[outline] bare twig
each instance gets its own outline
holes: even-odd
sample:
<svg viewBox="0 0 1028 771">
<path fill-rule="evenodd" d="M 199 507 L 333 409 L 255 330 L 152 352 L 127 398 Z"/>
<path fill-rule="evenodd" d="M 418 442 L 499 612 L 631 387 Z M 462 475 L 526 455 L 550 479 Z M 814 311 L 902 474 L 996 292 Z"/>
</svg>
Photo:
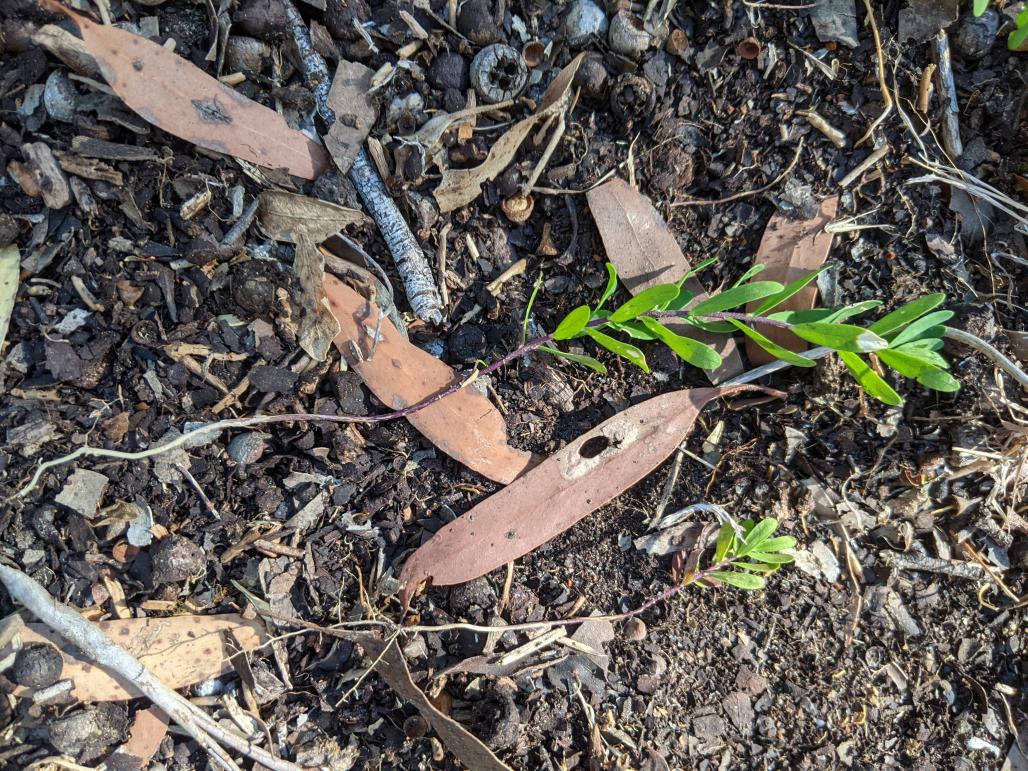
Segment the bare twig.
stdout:
<svg viewBox="0 0 1028 771">
<path fill-rule="evenodd" d="M 795 153 L 789 164 L 783 172 L 768 184 L 756 189 L 733 194 L 720 199 L 694 199 L 676 202 L 669 204 L 672 208 L 703 205 L 717 205 L 760 194 L 769 190 L 776 186 L 790 174 L 797 165 L 803 148 L 804 142 L 802 137 L 797 145 Z"/>
<path fill-rule="evenodd" d="M 369 212 L 375 220 L 390 250 L 402 279 L 408 299 L 414 312 L 420 319 L 435 324 L 443 322 L 442 302 L 426 257 L 392 198 L 388 192 L 364 149 L 355 157 L 350 173 L 350 178 Z"/>
<path fill-rule="evenodd" d="M 947 153 L 954 162 L 963 154 L 963 149 L 959 125 L 959 104 L 952 69 L 948 36 L 946 30 L 940 30 L 932 40 L 932 52 L 936 68 L 935 73 L 938 80 L 939 95 L 943 103 L 942 139 Z"/>
<path fill-rule="evenodd" d="M 239 771 L 239 767 L 223 747 L 228 747 L 275 771 L 300 771 L 299 765 L 277 758 L 240 735 L 226 728 L 167 686 L 138 660 L 111 640 L 95 625 L 69 607 L 57 601 L 37 582 L 20 570 L 0 563 L 0 578 L 12 599 L 20 603 L 42 622 L 74 646 L 94 663 L 126 679 L 189 734 L 208 754 L 213 764 L 227 771 Z"/>
<path fill-rule="evenodd" d="M 289 32 L 296 45 L 304 74 L 313 91 L 319 112 L 330 128 L 336 117 L 328 102 L 331 80 L 325 60 L 314 48 L 308 28 L 291 0 L 283 0 L 289 27 Z"/>
<path fill-rule="evenodd" d="M 840 181 L 839 185 L 844 188 L 848 187 L 866 171 L 884 158 L 889 153 L 891 148 L 887 143 L 872 152 Z"/>
<path fill-rule="evenodd" d="M 962 330 L 949 327 L 945 327 L 945 337 L 973 348 L 990 359 L 1004 372 L 1015 379 L 1023 388 L 1028 389 L 1028 375 L 1012 361 L 992 345 L 974 335 Z"/>
<path fill-rule="evenodd" d="M 879 31 L 870 0 L 863 0 L 864 5 L 874 40 L 876 53 L 876 67 L 880 88 L 885 106 L 882 112 L 868 128 L 864 135 L 856 142 L 855 146 L 859 146 L 870 138 L 873 132 L 886 118 L 891 112 L 894 106 L 893 99 L 886 80 L 884 57 Z"/>
</svg>

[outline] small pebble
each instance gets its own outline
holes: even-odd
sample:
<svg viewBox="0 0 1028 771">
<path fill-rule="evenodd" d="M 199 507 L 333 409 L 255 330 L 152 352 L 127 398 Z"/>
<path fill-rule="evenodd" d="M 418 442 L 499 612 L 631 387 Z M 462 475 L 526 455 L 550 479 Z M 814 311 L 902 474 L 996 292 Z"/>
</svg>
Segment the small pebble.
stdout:
<svg viewBox="0 0 1028 771">
<path fill-rule="evenodd" d="M 601 38 L 606 35 L 608 28 L 608 19 L 603 10 L 592 0 L 576 0 L 568 11 L 564 21 L 564 29 L 567 42 L 574 47 L 578 47 L 588 44 L 593 37 Z"/>
<path fill-rule="evenodd" d="M 500 37 L 500 30 L 491 8 L 492 4 L 491 0 L 470 0 L 462 5 L 459 12 L 457 22 L 457 30 L 476 45 L 486 45 L 497 41 Z"/>
<path fill-rule="evenodd" d="M 411 739 L 416 739 L 425 736 L 428 730 L 428 724 L 426 720 L 419 715 L 413 715 L 405 720 L 403 724 L 403 729 L 405 736 Z"/>
<path fill-rule="evenodd" d="M 230 458 L 237 463 L 244 466 L 257 462 L 263 455 L 268 446 L 267 441 L 268 435 L 257 432 L 248 432 L 234 437 L 229 444 L 227 451 Z"/>
<path fill-rule="evenodd" d="M 128 718 L 124 707 L 111 703 L 103 703 L 50 721 L 48 728 L 50 744 L 60 753 L 71 756 L 80 762 L 87 762 L 101 755 L 105 749 L 115 743 L 123 740 L 127 734 Z"/>
<path fill-rule="evenodd" d="M 451 357 L 461 362 L 471 363 L 483 358 L 486 352 L 487 340 L 485 333 L 479 326 L 471 324 L 463 324 L 449 337 L 448 344 Z"/>
<path fill-rule="evenodd" d="M 458 53 L 450 52 L 444 52 L 437 56 L 430 67 L 427 75 L 429 83 L 440 90 L 454 89 L 458 91 L 464 91 L 468 88 L 469 68 L 468 61 Z"/>
<path fill-rule="evenodd" d="M 20 650 L 15 659 L 11 674 L 12 679 L 17 683 L 26 687 L 35 688 L 44 688 L 51 685 L 59 679 L 63 668 L 63 657 L 56 647 L 47 643 L 30 643 Z"/>
<path fill-rule="evenodd" d="M 161 585 L 181 582 L 201 573 L 206 566 L 206 555 L 202 548 L 184 536 L 170 536 L 161 540 L 151 551 L 153 581 L 155 585 Z"/>
<path fill-rule="evenodd" d="M 969 14 L 962 14 L 962 19 L 954 40 L 955 47 L 962 57 L 969 60 L 977 60 L 982 58 L 992 46 L 996 39 L 1000 26 L 1000 14 L 991 6 L 979 18 Z"/>
<path fill-rule="evenodd" d="M 252 385 L 258 391 L 268 393 L 291 393 L 297 380 L 297 375 L 287 369 L 266 365 L 257 365 L 250 370 L 249 377 Z"/>
<path fill-rule="evenodd" d="M 625 629 L 627 639 L 634 641 L 640 641 L 646 638 L 647 632 L 646 624 L 639 618 L 633 617 L 627 621 Z"/>
</svg>

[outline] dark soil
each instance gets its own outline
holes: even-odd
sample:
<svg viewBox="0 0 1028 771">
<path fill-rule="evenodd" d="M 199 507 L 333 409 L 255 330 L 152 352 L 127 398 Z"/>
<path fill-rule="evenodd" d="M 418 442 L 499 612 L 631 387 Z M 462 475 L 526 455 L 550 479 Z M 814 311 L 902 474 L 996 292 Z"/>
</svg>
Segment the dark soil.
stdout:
<svg viewBox="0 0 1028 771">
<path fill-rule="evenodd" d="M 1024 620 L 1028 559 L 1025 393 L 975 352 L 946 343 L 960 392 L 940 395 L 901 378 L 902 410 L 865 398 L 836 359 L 769 378 L 788 398 L 712 404 L 699 419 L 666 510 L 706 500 L 741 518 L 775 516 L 809 553 L 833 554 L 839 567 L 780 570 L 763 592 L 692 588 L 645 613 L 643 640 L 616 624 L 605 669 L 569 647 L 550 646 L 510 677 L 438 673 L 483 649 L 487 637 L 461 631 L 408 637 L 403 647 L 416 682 L 515 768 L 1000 768 L 1028 712 Z M 461 371 L 516 348 L 534 280 L 544 278 L 531 318 L 545 331 L 600 293 L 606 255 L 583 196 L 553 190 L 583 191 L 614 170 L 654 200 L 691 260 L 720 257 L 700 278 L 711 289 L 734 282 L 747 270 L 773 212 L 802 214 L 826 196 L 841 194 L 839 215 L 870 227 L 835 236 L 830 305 L 881 298 L 888 309 L 928 292 L 945 291 L 957 325 L 1015 357 L 1024 351 L 1026 239 L 1000 211 L 975 208 L 912 162 L 920 147 L 894 110 L 876 134 L 893 148 L 885 163 L 843 192 L 838 181 L 873 149 L 856 143 L 882 110 L 873 40 L 858 1 L 859 46 L 820 42 L 806 12 L 681 0 L 669 18 L 683 49 L 624 58 L 593 38 L 577 102 L 524 225 L 508 222 L 499 205 L 531 171 L 543 148 L 526 143 L 514 165 L 471 206 L 441 217 L 430 198 L 439 178 L 404 156 L 397 141 L 437 111 L 464 107 L 467 64 L 479 48 L 500 39 L 521 50 L 520 26 L 554 46 L 524 95 L 537 100 L 555 73 L 583 47 L 564 43 L 563 2 L 467 0 L 457 21 L 464 40 L 442 26 L 447 3 L 374 2 L 329 0 L 325 13 L 301 3 L 303 16 L 321 24 L 323 53 L 379 68 L 415 37 L 398 13 L 408 10 L 430 36 L 413 58 L 428 77 L 401 70 L 377 95 L 384 109 L 375 130 L 395 168 L 387 183 L 429 255 L 447 221 L 449 305 L 443 327 L 411 324 L 410 338 Z M 85 81 L 69 81 L 80 102 L 69 118 L 42 101 L 38 87 L 66 67 L 28 39 L 34 27 L 53 20 L 25 0 L 0 0 L 4 13 L 0 75 L 0 246 L 15 242 L 22 256 L 22 280 L 0 364 L 0 496 L 17 493 L 40 463 L 86 444 L 138 451 L 195 421 L 264 413 L 369 414 L 386 410 L 332 352 L 329 363 L 311 363 L 297 345 L 292 254 L 253 227 L 237 251 L 215 248 L 241 211 L 264 187 L 230 158 L 202 151 L 155 128 Z M 121 585 L 133 615 L 158 615 L 142 603 L 169 600 L 167 613 L 238 612 L 249 604 L 240 585 L 284 611 L 320 624 L 366 617 L 368 600 L 387 618 L 399 619 L 397 603 L 381 592 L 415 546 L 498 488 L 434 449 L 405 420 L 374 425 L 277 424 L 258 434 L 228 434 L 182 458 L 194 482 L 161 462 L 85 461 L 48 471 L 39 489 L 0 508 L 0 551 L 70 605 L 111 617 L 107 580 Z M 517 565 L 502 618 L 496 615 L 506 571 L 449 590 L 431 589 L 413 603 L 419 623 L 516 622 L 631 610 L 670 585 L 670 557 L 650 557 L 631 546 L 660 503 L 672 462 Z M 358 677 L 372 661 L 351 643 L 309 633 L 283 640 L 292 687 L 273 689 L 260 714 L 286 756 L 336 768 L 454 768 L 453 758 L 378 677 Z M 645 346 L 652 376 L 590 349 L 611 367 L 606 377 L 537 355 L 492 377 L 513 444 L 546 455 L 633 403 L 708 380 L 656 346 Z M 1028 166 L 1024 55 L 1007 52 L 1004 32 L 967 30 L 967 19 L 950 27 L 961 112 L 962 169 L 1023 201 Z M 248 73 L 239 91 L 310 125 L 313 102 L 269 2 L 256 0 L 232 11 L 231 35 L 252 35 L 255 60 L 232 54 L 220 73 L 206 59 L 213 24 L 204 6 L 170 0 L 159 6 L 111 3 L 114 21 L 156 19 L 158 38 L 211 74 Z M 118 745 L 142 700 L 85 712 L 80 705 L 38 706 L 10 696 L 1 714 L 0 761 L 16 769 L 61 751 L 88 765 Z M 104 174 L 77 175 L 75 200 L 58 210 L 22 190 L 15 169 L 32 141 L 70 155 L 78 137 L 149 151 L 135 160 L 107 159 Z M 924 126 L 913 105 L 930 49 L 898 40 L 900 1 L 876 4 L 888 71 L 915 126 Z M 323 492 L 314 520 L 280 541 L 305 553 L 302 559 L 249 549 L 225 563 L 221 556 L 250 533 L 283 524 Z M 980 582 L 885 564 L 883 553 L 968 561 L 981 554 L 993 577 Z M 78 467 L 108 479 L 96 516 L 57 500 Z M 169 733 L 151 767 L 200 769 L 207 763 L 196 744 Z M 119 506 L 150 507 L 160 539 L 144 549 L 129 546 Z M 450 147 L 453 165 L 476 165 L 501 133 L 486 116 L 469 144 Z M 346 178 L 330 172 L 301 191 L 356 207 L 357 197 Z M 769 191 L 723 204 L 674 206 L 762 188 L 786 170 L 801 137 L 806 145 L 792 174 Z M 377 229 L 349 231 L 403 289 Z M 813 107 L 848 139 L 839 149 L 796 112 Z M 529 266 L 493 297 L 485 286 L 521 257 Z M 205 188 L 213 194 L 198 216 L 184 220 L 180 206 Z M 413 92 L 425 105 L 387 119 L 390 103 Z M 268 683 L 282 677 L 270 651 L 253 658 Z M 223 389 L 251 380 L 238 402 L 221 406 Z M 196 346 L 189 362 L 169 356 L 169 342 Z M 528 641 L 510 631 L 493 644 L 499 653 Z M 752 35 L 762 50 L 754 61 L 736 51 Z M 935 96 L 928 117 L 938 133 L 943 106 Z M 377 53 L 355 32 L 354 17 L 370 31 Z M 817 57 L 835 72 L 832 80 L 797 49 Z M 525 100 L 506 113 L 516 120 L 532 110 Z M 12 689 L 15 667 L 0 674 L 0 686 Z M 826 507 L 812 489 L 841 502 Z"/>
</svg>

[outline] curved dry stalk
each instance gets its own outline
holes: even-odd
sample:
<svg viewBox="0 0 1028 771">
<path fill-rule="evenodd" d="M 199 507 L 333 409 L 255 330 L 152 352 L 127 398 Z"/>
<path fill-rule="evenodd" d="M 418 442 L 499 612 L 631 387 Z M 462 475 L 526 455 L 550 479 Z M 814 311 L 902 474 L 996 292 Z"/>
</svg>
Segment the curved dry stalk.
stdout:
<svg viewBox="0 0 1028 771">
<path fill-rule="evenodd" d="M 274 756 L 266 750 L 255 746 L 243 736 L 227 729 L 161 681 L 145 665 L 114 642 L 95 625 L 71 608 L 52 597 L 43 586 L 19 569 L 0 563 L 0 578 L 11 598 L 21 604 L 42 622 L 70 643 L 96 664 L 126 679 L 189 734 L 208 754 L 213 764 L 227 771 L 241 771 L 226 750 L 227 746 L 273 771 L 301 771 L 299 766 Z"/>
<path fill-rule="evenodd" d="M 947 338 L 971 347 L 993 361 L 1001 370 L 1016 380 L 1023 388 L 1028 389 L 1028 374 L 992 345 L 974 335 L 962 330 L 946 327 L 944 335 Z"/>
<path fill-rule="evenodd" d="M 855 147 L 859 146 L 870 138 L 873 132 L 886 118 L 890 114 L 894 107 L 892 95 L 888 86 L 886 79 L 884 59 L 880 35 L 870 0 L 863 0 L 864 5 L 871 28 L 875 45 L 876 55 L 877 72 L 880 88 L 885 106 L 883 111 L 869 127 L 863 136 L 855 143 Z"/>
</svg>

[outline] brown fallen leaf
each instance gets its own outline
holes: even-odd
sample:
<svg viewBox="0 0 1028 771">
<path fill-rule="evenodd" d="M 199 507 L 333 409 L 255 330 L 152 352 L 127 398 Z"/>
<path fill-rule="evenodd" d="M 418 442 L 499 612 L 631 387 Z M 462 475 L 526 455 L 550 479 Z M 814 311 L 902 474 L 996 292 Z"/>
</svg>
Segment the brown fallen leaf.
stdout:
<svg viewBox="0 0 1028 771">
<path fill-rule="evenodd" d="M 589 207 L 602 239 L 608 260 L 615 266 L 619 277 L 632 293 L 636 294 L 654 285 L 677 281 L 692 268 L 665 221 L 647 197 L 621 179 L 613 179 L 587 192 Z M 745 369 L 733 336 L 708 333 L 683 322 L 664 324 L 677 334 L 696 339 L 713 347 L 722 356 L 722 366 L 706 373 L 714 385 L 739 374 Z M 695 295 L 690 307 L 707 298 L 707 292 L 695 277 L 684 284 Z"/>
<path fill-rule="evenodd" d="M 259 219 L 261 227 L 270 238 L 295 244 L 294 271 L 298 278 L 302 292 L 301 303 L 303 312 L 297 340 L 305 352 L 316 361 L 325 361 L 333 340 L 339 334 L 339 326 L 328 304 L 323 287 L 325 258 L 317 245 L 348 225 L 363 223 L 368 219 L 362 212 L 317 199 L 279 191 L 265 191 L 261 196 Z"/>
<path fill-rule="evenodd" d="M 149 122 L 180 138 L 213 151 L 228 154 L 272 169 L 281 168 L 298 177 L 314 180 L 328 164 L 328 155 L 322 146 L 289 126 L 280 114 L 251 100 L 202 71 L 183 58 L 150 40 L 113 26 L 98 24 L 53 0 L 40 0 L 40 5 L 47 10 L 64 13 L 78 26 L 86 47 L 115 93 L 133 110 Z"/>
<path fill-rule="evenodd" d="M 508 129 L 492 146 L 485 161 L 477 167 L 466 169 L 447 169 L 434 193 L 441 212 L 451 211 L 474 201 L 481 193 L 482 185 L 487 181 L 496 179 L 509 165 L 520 147 L 531 131 L 539 122 L 559 113 L 568 107 L 571 84 L 585 54 L 580 54 L 562 69 L 546 91 L 536 112 Z"/>
<path fill-rule="evenodd" d="M 404 339 L 388 319 L 382 318 L 379 327 L 380 309 L 329 273 L 325 278 L 325 289 L 329 304 L 341 328 L 335 343 L 353 369 L 358 372 L 373 393 L 390 409 L 400 409 L 413 404 L 451 385 L 456 377 L 450 367 Z M 508 445 L 504 418 L 487 398 L 472 387 L 467 387 L 409 416 L 407 420 L 439 449 L 483 476 L 505 484 L 512 482 L 534 463 L 534 455 Z M 372 341 L 377 327 L 379 340 L 371 356 Z"/>
<path fill-rule="evenodd" d="M 794 220 L 777 213 L 772 216 L 765 229 L 753 263 L 767 266 L 758 279 L 788 284 L 821 267 L 826 260 L 831 248 L 833 237 L 825 228 L 835 216 L 838 203 L 838 195 L 824 200 L 818 214 L 807 220 Z M 817 283 L 812 283 L 777 307 L 776 311 L 813 309 L 817 296 Z M 799 352 L 807 350 L 807 344 L 788 330 L 764 326 L 760 331 L 772 341 L 793 351 Z M 745 349 L 752 364 L 763 364 L 775 359 L 747 337 Z M 760 303 L 748 304 L 747 310 L 752 312 Z"/>
<path fill-rule="evenodd" d="M 103 632 L 141 661 L 170 688 L 180 688 L 195 684 L 222 674 L 230 669 L 229 658 L 233 652 L 224 644 L 223 632 L 232 632 L 236 640 L 249 651 L 263 644 L 266 638 L 261 622 L 245 619 L 235 613 L 209 616 L 182 615 L 170 617 L 102 621 L 97 624 Z M 138 698 L 142 695 L 131 683 L 84 658 L 58 635 L 42 624 L 30 623 L 20 632 L 23 645 L 31 643 L 48 643 L 58 648 L 65 660 L 60 679 L 70 679 L 75 683 L 71 695 L 82 702 L 115 701 Z M 18 686 L 14 692 L 21 696 L 31 695 L 33 689 Z"/>
<path fill-rule="evenodd" d="M 445 748 L 455 756 L 466 767 L 475 771 L 510 771 L 509 767 L 497 758 L 484 743 L 464 728 L 460 723 L 444 714 L 435 707 L 424 693 L 412 680 L 404 658 L 394 641 L 388 643 L 370 633 L 349 633 L 347 638 L 361 645 L 368 656 L 375 661 L 374 669 L 400 697 L 412 703 L 435 731 Z"/>
<path fill-rule="evenodd" d="M 168 732 L 169 718 L 157 707 L 136 711 L 130 731 L 129 738 L 105 760 L 108 769 L 143 769 L 148 767 Z"/>
<path fill-rule="evenodd" d="M 378 118 L 378 108 L 370 93 L 374 71 L 360 63 L 340 60 L 327 99 L 328 105 L 335 111 L 337 118 L 324 138 L 325 145 L 336 165 L 343 174 L 348 173 L 368 134 Z"/>
<path fill-rule="evenodd" d="M 577 439 L 509 485 L 438 531 L 405 562 L 400 575 L 404 608 L 423 581 L 429 580 L 434 585 L 451 585 L 473 580 L 541 546 L 645 477 L 671 454 L 688 434 L 700 410 L 713 399 L 747 389 L 765 390 L 752 386 L 681 390 L 658 396 L 619 413 Z"/>
</svg>

